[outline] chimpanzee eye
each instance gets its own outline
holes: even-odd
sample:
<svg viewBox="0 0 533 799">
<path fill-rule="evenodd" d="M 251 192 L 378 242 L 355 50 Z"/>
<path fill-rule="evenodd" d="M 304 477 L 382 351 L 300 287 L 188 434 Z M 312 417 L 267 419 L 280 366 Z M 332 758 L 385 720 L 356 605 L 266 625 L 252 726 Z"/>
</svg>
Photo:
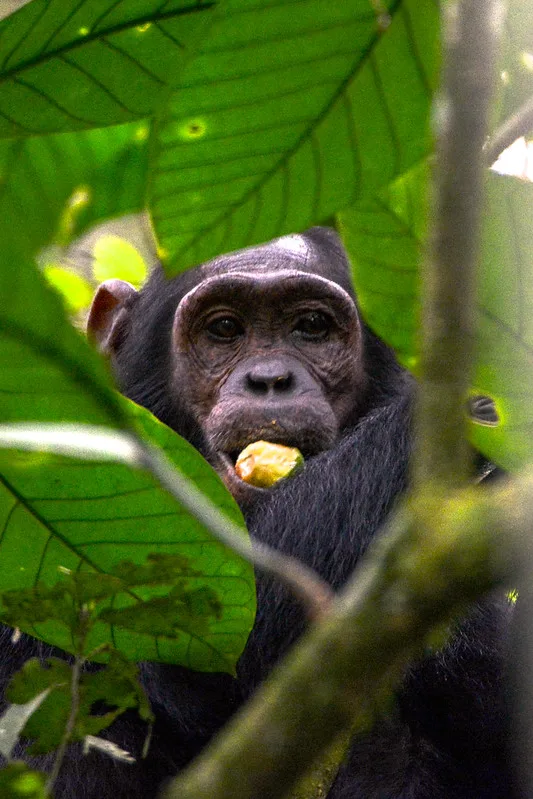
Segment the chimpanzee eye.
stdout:
<svg viewBox="0 0 533 799">
<path fill-rule="evenodd" d="M 239 320 L 234 317 L 225 315 L 218 317 L 209 322 L 206 328 L 209 334 L 216 339 L 230 341 L 242 335 L 244 331 L 243 327 Z"/>
<path fill-rule="evenodd" d="M 316 311 L 311 311 L 299 317 L 292 331 L 300 335 L 303 339 L 310 340 L 323 340 L 327 338 L 332 325 L 330 317 L 323 313 Z"/>
</svg>

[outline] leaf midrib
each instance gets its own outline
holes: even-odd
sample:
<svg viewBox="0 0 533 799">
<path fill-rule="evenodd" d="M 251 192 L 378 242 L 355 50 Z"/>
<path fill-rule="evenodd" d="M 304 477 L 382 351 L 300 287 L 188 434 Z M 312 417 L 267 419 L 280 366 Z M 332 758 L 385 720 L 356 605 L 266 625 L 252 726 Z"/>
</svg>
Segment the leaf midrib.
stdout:
<svg viewBox="0 0 533 799">
<path fill-rule="evenodd" d="M 0 84 L 13 77 L 53 59 L 74 51 L 92 42 L 101 40 L 106 37 L 150 23 L 153 24 L 189 14 L 208 11 L 217 4 L 213 1 L 201 6 L 196 5 L 185 8 L 178 11 L 164 12 L 141 16 L 136 19 L 104 29 L 90 33 L 73 42 L 64 45 L 45 54 L 41 53 L 28 60 L 20 62 L 15 66 L 4 72 L 0 72 Z"/>
<path fill-rule="evenodd" d="M 333 106 L 343 94 L 347 86 L 371 57 L 378 42 L 387 32 L 388 28 L 384 30 L 378 28 L 369 41 L 366 48 L 359 54 L 352 68 L 322 110 L 319 115 L 313 118 L 312 122 L 304 131 L 292 147 L 276 163 L 269 171 L 264 174 L 261 180 L 250 189 L 238 203 L 221 215 L 215 224 L 220 226 L 229 219 L 237 207 L 241 207 L 253 197 L 268 181 L 274 175 L 281 169 L 286 168 L 287 163 L 325 118 Z M 202 229 L 178 251 L 173 254 L 173 261 L 178 261 L 188 251 L 195 247 L 204 236 L 206 231 L 211 229 L 215 225 Z M 388 12 L 391 21 L 389 27 L 403 4 L 404 0 L 395 0 Z M 153 135 L 157 135 L 155 127 Z"/>
</svg>

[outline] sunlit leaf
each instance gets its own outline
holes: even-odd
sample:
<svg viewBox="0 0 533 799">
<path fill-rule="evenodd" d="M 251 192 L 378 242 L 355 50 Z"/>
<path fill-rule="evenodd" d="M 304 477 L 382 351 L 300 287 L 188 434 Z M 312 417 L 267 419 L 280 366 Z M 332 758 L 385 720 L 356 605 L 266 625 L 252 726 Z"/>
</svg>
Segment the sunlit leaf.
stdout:
<svg viewBox="0 0 533 799">
<path fill-rule="evenodd" d="M 151 114 L 162 90 L 170 80 L 176 79 L 193 43 L 210 21 L 210 9 L 214 4 L 208 0 L 120 0 L 35 0 L 0 23 L 0 137 L 81 129 L 122 123 Z"/>
<path fill-rule="evenodd" d="M 61 294 L 69 312 L 73 313 L 87 308 L 90 304 L 94 292 L 91 284 L 80 275 L 66 268 L 53 265 L 49 265 L 44 268 L 43 273 L 48 282 Z"/>
<path fill-rule="evenodd" d="M 102 282 L 111 278 L 116 278 L 129 282 L 137 288 L 143 283 L 147 276 L 147 265 L 139 252 L 131 243 L 116 235 L 110 234 L 98 237 L 92 249 L 93 259 L 92 271 L 96 282 Z"/>
<path fill-rule="evenodd" d="M 377 4 L 362 0 L 342 4 L 320 0 L 267 0 L 258 4 L 247 0 L 227 0 L 199 55 L 186 66 L 177 89 L 163 109 L 154 128 L 149 196 L 150 209 L 163 256 L 174 272 L 220 253 L 307 227 L 320 221 L 395 178 L 428 152 L 427 126 L 431 96 L 437 70 L 438 8 L 434 0 L 390 0 Z"/>
<path fill-rule="evenodd" d="M 483 222 L 478 310 L 477 357 L 471 388 L 472 397 L 489 397 L 497 420 L 477 414 L 470 431 L 473 443 L 487 456 L 504 467 L 514 469 L 533 459 L 533 232 L 530 209 L 533 205 L 533 184 L 490 173 Z M 343 236 L 353 263 L 354 277 L 363 313 L 377 333 L 396 348 L 404 364 L 417 373 L 416 325 L 418 306 L 419 265 L 425 228 L 425 168 L 421 167 L 398 181 L 374 201 L 358 206 L 340 215 Z"/>
</svg>

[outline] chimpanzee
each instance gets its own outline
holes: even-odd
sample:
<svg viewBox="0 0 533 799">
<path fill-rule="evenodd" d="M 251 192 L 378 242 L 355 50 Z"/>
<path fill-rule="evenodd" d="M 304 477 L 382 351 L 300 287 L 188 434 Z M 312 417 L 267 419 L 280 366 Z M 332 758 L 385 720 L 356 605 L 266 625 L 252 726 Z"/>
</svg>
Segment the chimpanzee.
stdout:
<svg viewBox="0 0 533 799">
<path fill-rule="evenodd" d="M 243 509 L 253 536 L 307 563 L 335 588 L 342 586 L 407 483 L 413 385 L 388 349 L 367 327 L 359 314 L 345 253 L 334 230 L 314 228 L 304 233 L 217 258 L 168 282 L 158 268 L 140 293 L 121 281 L 108 281 L 99 288 L 89 317 L 89 335 L 110 358 L 120 389 L 192 442 L 218 470 Z M 493 799 L 512 796 L 505 746 L 507 717 L 503 692 L 508 608 L 504 601 L 490 599 L 473 608 L 444 650 L 431 652 L 407 671 L 394 707 L 383 713 L 371 732 L 358 736 L 328 795 L 329 799 Z M 84 760 L 74 746 L 56 791 L 60 799 L 146 798 L 156 796 L 158 784 L 190 760 L 265 676 L 306 625 L 299 603 L 276 581 L 258 573 L 258 613 L 255 626 L 239 665 L 237 679 L 221 674 L 199 674 L 168 665 L 144 664 L 141 669 L 157 718 L 148 759 L 121 765 L 94 753 Z M 247 444 L 261 439 L 299 447 L 306 459 L 304 471 L 270 489 L 255 488 L 239 480 L 234 470 L 235 457 Z M 112 740 L 138 755 L 145 731 L 134 714 L 124 715 L 108 732 Z M 22 649 L 8 657 L 10 670 L 37 645 L 27 639 Z"/>
</svg>

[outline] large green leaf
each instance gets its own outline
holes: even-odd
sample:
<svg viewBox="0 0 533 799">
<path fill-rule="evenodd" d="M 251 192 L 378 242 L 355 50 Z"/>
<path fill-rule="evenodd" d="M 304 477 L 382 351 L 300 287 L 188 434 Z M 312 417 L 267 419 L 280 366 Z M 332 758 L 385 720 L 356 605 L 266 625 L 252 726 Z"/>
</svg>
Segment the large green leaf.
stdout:
<svg viewBox="0 0 533 799">
<path fill-rule="evenodd" d="M 479 305 L 478 355 L 472 390 L 473 394 L 489 395 L 494 401 L 501 422 L 495 427 L 474 425 L 472 429 L 472 441 L 493 460 L 511 469 L 518 468 L 533 460 L 533 227 L 531 223 L 531 209 L 533 205 L 533 184 L 516 179 L 491 173 L 487 188 L 481 256 L 481 279 Z"/>
<path fill-rule="evenodd" d="M 177 88 L 162 111 L 154 128 L 149 194 L 151 214 L 164 256 L 174 271 L 205 260 L 222 251 L 235 249 L 319 222 L 390 181 L 424 156 L 428 148 L 427 123 L 438 58 L 438 8 L 434 0 L 390 0 L 376 5 L 365 0 L 338 3 L 319 0 L 229 0 L 198 55 L 185 67 Z"/>
<path fill-rule="evenodd" d="M 118 464 L 71 460 L 44 454 L 20 454 L 0 449 L 0 585 L 2 591 L 32 587 L 41 581 L 50 586 L 60 580 L 60 569 L 107 574 L 121 562 L 145 563 L 148 555 L 155 552 L 183 556 L 198 576 L 187 577 L 187 588 L 210 588 L 221 608 L 220 617 L 209 618 L 206 628 L 197 633 L 178 627 L 174 637 L 127 631 L 122 627 L 97 621 L 86 642 L 87 651 L 109 642 L 133 660 L 152 659 L 178 663 L 199 670 L 234 670 L 253 623 L 255 604 L 253 569 L 222 545 L 148 475 Z M 159 422 L 146 411 L 132 404 L 127 416 L 137 417 L 145 436 L 161 447 L 198 488 L 210 496 L 220 510 L 245 530 L 240 511 L 216 474 L 193 447 Z M 66 650 L 73 650 L 70 628 L 56 620 L 30 626 L 26 631 Z M 135 606 L 140 601 L 154 595 L 153 588 L 138 588 L 114 596 L 113 609 Z M 33 409 L 21 401 L 20 418 L 26 420 Z M 33 398 L 38 400 L 38 385 Z"/>
<path fill-rule="evenodd" d="M 396 181 L 376 196 L 339 215 L 339 222 L 344 241 L 353 262 L 354 281 L 357 288 L 358 300 L 367 321 L 395 350 L 404 366 L 416 371 L 417 344 L 416 340 L 417 324 L 416 312 L 419 300 L 419 262 L 426 231 L 426 209 L 424 201 L 429 174 L 426 162 Z"/>
<path fill-rule="evenodd" d="M 6 236 L 18 236 L 17 247 L 32 256 L 58 232 L 59 221 L 66 202 L 77 190 L 82 204 L 75 217 L 76 227 L 68 233 L 74 235 L 91 225 L 104 219 L 143 209 L 147 160 L 146 140 L 148 135 L 148 123 L 141 121 L 135 123 L 73 134 L 66 133 L 15 140 L 0 140 L 0 242 Z"/>
<path fill-rule="evenodd" d="M 471 388 L 472 395 L 486 395 L 494 401 L 500 423 L 493 426 L 471 422 L 471 437 L 474 444 L 491 459 L 509 469 L 515 469 L 533 459 L 533 231 L 529 212 L 533 204 L 533 184 L 490 172 L 483 220 L 477 338 L 477 357 Z M 403 363 L 417 373 L 416 323 L 418 308 L 419 264 L 425 232 L 425 193 L 427 169 L 421 166 L 399 180 L 377 198 L 340 214 L 343 237 L 353 263 L 354 279 L 363 313 L 376 332 L 397 349 Z"/>
<path fill-rule="evenodd" d="M 91 424 L 126 426 L 127 420 L 118 397 L 112 392 L 109 373 L 104 363 L 66 319 L 60 298 L 44 281 L 31 262 L 22 259 L 14 246 L 0 254 L 0 294 L 2 301 L 0 308 L 0 421 L 5 422 L 28 420 L 39 421 L 86 422 Z M 7 237 L 3 237 L 2 245 L 6 245 Z"/>
<path fill-rule="evenodd" d="M 215 3 L 208 0 L 120 0 L 35 0 L 0 23 L 0 137 L 89 128 L 126 122 L 151 114 L 161 91 L 170 80 L 175 80 L 189 52 L 189 48 L 210 21 L 210 10 Z"/>
<path fill-rule="evenodd" d="M 152 636 L 118 633 L 102 623 L 94 633 L 94 643 L 112 639 L 132 658 L 161 657 L 208 669 L 231 668 L 249 631 L 253 610 L 252 569 L 211 539 L 209 533 L 144 475 L 130 472 L 123 466 L 66 463 L 56 458 L 28 456 L 17 459 L 1 453 L 1 489 L 0 589 L 32 585 L 37 579 L 52 580 L 59 566 L 103 571 L 122 559 L 143 562 L 149 551 L 179 552 L 190 557 L 190 566 L 203 574 L 202 579 L 214 587 L 224 607 L 222 617 L 203 643 L 183 636 L 176 640 L 155 640 Z M 0 421 L 80 422 L 131 427 L 131 411 L 125 410 L 124 401 L 113 392 L 108 372 L 102 360 L 66 320 L 58 297 L 45 283 L 38 271 L 20 255 L 17 230 L 10 239 L 4 228 L 2 259 L 0 266 Z M 166 448 L 185 473 L 217 502 L 235 521 L 241 518 L 237 507 L 212 470 L 191 447 L 150 417 L 143 421 L 150 438 Z M 70 639 L 61 625 L 49 623 L 34 632 L 68 649 Z"/>
</svg>

